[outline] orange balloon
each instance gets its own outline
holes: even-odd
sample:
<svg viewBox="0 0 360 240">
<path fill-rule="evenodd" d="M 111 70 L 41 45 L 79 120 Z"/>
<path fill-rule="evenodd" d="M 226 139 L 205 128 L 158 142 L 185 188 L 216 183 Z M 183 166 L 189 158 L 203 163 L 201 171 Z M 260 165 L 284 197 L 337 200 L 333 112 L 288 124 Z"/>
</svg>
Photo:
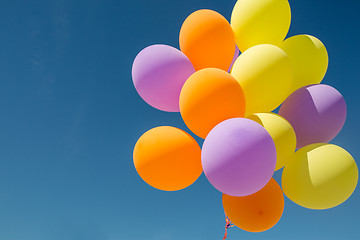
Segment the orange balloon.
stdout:
<svg viewBox="0 0 360 240">
<path fill-rule="evenodd" d="M 143 134 L 138 140 L 134 148 L 133 157 L 135 167 L 137 172 L 144 181 L 153 187 L 161 190 L 170 191 L 174 191 L 186 188 L 196 181 L 202 172 L 201 157 L 201 150 L 196 140 L 183 130 L 169 126 L 162 126 L 151 129 Z"/>
<path fill-rule="evenodd" d="M 243 197 L 235 197 L 224 194 L 222 198 L 224 210 L 233 224 L 244 230 L 251 232 L 260 232 L 265 231 L 273 227 L 281 218 L 284 208 L 284 195 L 278 183 L 273 178 L 272 177 L 266 186 L 254 194 Z"/>
<path fill-rule="evenodd" d="M 183 87 L 180 94 L 180 101 L 179 103 L 181 115 L 185 123 L 191 131 L 201 138 L 205 138 L 212 128 L 216 126 L 219 123 L 230 118 L 240 117 L 244 117 L 245 109 L 245 99 L 244 94 L 240 85 L 234 77 L 227 72 L 216 68 L 206 68 L 196 72 L 188 78 Z"/>
<path fill-rule="evenodd" d="M 222 69 L 226 71 L 230 67 L 235 51 L 235 38 L 230 24 L 222 15 L 212 10 L 203 9 L 194 12 L 187 17 L 181 28 L 179 38 L 179 43 L 181 51 L 189 58 L 196 70 L 212 67 Z"/>
</svg>

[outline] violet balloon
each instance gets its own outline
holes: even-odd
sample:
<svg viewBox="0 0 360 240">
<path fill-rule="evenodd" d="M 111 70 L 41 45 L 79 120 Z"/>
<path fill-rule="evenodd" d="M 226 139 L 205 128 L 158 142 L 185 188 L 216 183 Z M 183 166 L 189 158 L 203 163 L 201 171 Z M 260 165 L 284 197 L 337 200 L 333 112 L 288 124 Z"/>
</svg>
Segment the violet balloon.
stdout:
<svg viewBox="0 0 360 240">
<path fill-rule="evenodd" d="M 235 51 L 233 59 L 229 68 L 228 71 L 230 73 L 233 66 L 233 65 L 238 57 L 239 57 L 240 53 L 239 49 L 238 48 L 236 44 L 235 46 Z"/>
<path fill-rule="evenodd" d="M 290 122 L 293 127 L 297 137 L 297 149 L 313 143 L 326 143 L 333 139 L 338 134 L 345 123 L 347 111 L 345 101 L 341 94 L 334 88 L 330 86 L 322 84 L 316 84 L 303 87 L 292 93 L 284 102 L 280 108 L 279 113 L 281 115 Z"/>
<path fill-rule="evenodd" d="M 265 186 L 271 178 L 274 172 L 276 163 L 276 151 L 274 143 L 269 133 L 259 124 L 249 119 L 241 118 L 233 118 L 224 121 L 213 128 L 207 136 L 204 142 L 202 150 L 202 163 L 204 172 L 207 178 L 212 185 L 221 192 L 233 196 L 246 196 L 255 193 Z"/>
<path fill-rule="evenodd" d="M 157 44 L 145 48 L 137 55 L 133 63 L 132 70 L 132 75 L 134 86 L 141 97 L 150 105 L 160 110 L 171 112 L 179 112 L 179 97 L 181 89 L 187 78 L 195 72 L 195 69 L 189 59 L 179 50 L 173 47 L 167 45 Z"/>
</svg>

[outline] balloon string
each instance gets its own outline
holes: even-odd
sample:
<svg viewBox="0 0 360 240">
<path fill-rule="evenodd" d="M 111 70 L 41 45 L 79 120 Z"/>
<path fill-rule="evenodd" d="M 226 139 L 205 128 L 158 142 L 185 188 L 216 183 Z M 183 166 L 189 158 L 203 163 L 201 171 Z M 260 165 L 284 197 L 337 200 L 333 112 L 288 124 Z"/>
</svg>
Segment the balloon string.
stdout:
<svg viewBox="0 0 360 240">
<path fill-rule="evenodd" d="M 225 233 L 223 239 L 224 240 L 227 238 L 227 232 L 228 228 L 232 227 L 234 226 L 229 218 L 226 214 L 225 212 L 225 222 L 226 220 L 225 229 Z"/>
</svg>

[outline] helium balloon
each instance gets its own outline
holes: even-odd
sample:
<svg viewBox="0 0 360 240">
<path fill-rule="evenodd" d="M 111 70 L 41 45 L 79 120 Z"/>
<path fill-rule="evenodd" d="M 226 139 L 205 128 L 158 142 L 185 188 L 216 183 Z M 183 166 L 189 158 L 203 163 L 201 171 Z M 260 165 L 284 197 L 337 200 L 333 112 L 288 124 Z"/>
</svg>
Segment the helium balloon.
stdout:
<svg viewBox="0 0 360 240">
<path fill-rule="evenodd" d="M 246 196 L 254 193 L 258 191 L 266 185 L 273 175 L 276 163 L 276 151 L 274 143 L 269 133 L 259 124 L 249 119 L 243 118 L 234 118 L 223 121 L 212 129 L 206 138 L 203 145 L 201 158 L 203 168 L 205 175 L 209 181 L 217 190 L 228 195 L 235 196 Z"/>
<path fill-rule="evenodd" d="M 182 52 L 177 49 L 170 46 L 158 44 L 150 46 L 142 50 L 136 57 L 133 63 L 132 70 L 132 76 L 135 87 L 140 96 L 150 105 L 160 110 L 171 112 L 179 112 L 179 97 L 182 86 L 189 76 L 195 72 L 195 70 L 190 61 Z"/>
<path fill-rule="evenodd" d="M 242 197 L 236 197 L 223 194 L 222 199 L 224 209 L 230 220 L 238 227 L 246 231 L 253 232 L 262 232 L 274 227 L 281 217 L 284 209 L 284 198 L 283 193 L 278 183 L 272 178 L 271 178 L 264 188 L 251 195 Z"/>
<path fill-rule="evenodd" d="M 232 69 L 231 73 L 240 84 L 244 91 L 246 102 L 246 115 L 262 112 L 269 112 L 277 108 L 285 99 L 289 94 L 290 89 L 292 82 L 292 70 L 289 58 L 285 52 L 276 46 L 266 44 L 255 46 L 242 53 L 236 60 Z"/>
<path fill-rule="evenodd" d="M 330 141 L 339 133 L 345 122 L 347 111 L 345 101 L 340 93 L 334 88 L 330 86 L 322 84 L 315 85 L 306 86 L 295 91 L 286 99 L 280 108 L 279 114 L 289 121 L 295 131 L 297 139 L 297 149 L 313 143 L 325 143 Z"/>
<path fill-rule="evenodd" d="M 274 113 L 258 113 L 246 117 L 260 124 L 268 131 L 272 138 L 275 144 L 277 156 L 277 158 L 275 170 L 278 170 L 283 167 L 286 161 L 290 159 L 295 152 L 296 146 L 296 136 L 294 130 L 290 124 L 286 119 L 281 116 Z"/>
<path fill-rule="evenodd" d="M 228 72 L 231 72 L 232 67 L 238 57 L 240 53 L 238 48 L 236 45 L 235 48 L 236 46 L 234 56 L 230 66 L 228 70 Z"/>
<path fill-rule="evenodd" d="M 242 52 L 256 45 L 265 44 L 280 45 L 289 30 L 291 18 L 291 12 L 289 4 L 287 0 L 238 0 L 233 9 L 231 17 L 231 25 L 235 35 L 236 43 L 240 50 Z"/>
<path fill-rule="evenodd" d="M 235 38 L 231 27 L 228 21 L 220 14 L 211 10 L 203 9 L 195 12 L 188 16 L 181 27 L 179 38 L 179 43 L 181 51 L 191 60 L 196 70 L 213 67 L 222 69 L 223 70 L 228 70 L 233 58 L 235 50 Z"/>
<path fill-rule="evenodd" d="M 295 153 L 294 158 L 285 165 L 282 177 L 282 185 L 284 193 L 290 200 L 301 206 L 312 209 L 326 209 L 334 207 L 342 203 L 350 197 L 356 187 L 358 179 L 358 169 L 355 161 L 347 151 L 336 145 L 323 143 L 319 143 L 309 145 L 299 150 Z"/>
<path fill-rule="evenodd" d="M 143 134 L 136 143 L 133 154 L 134 164 L 137 172 L 144 181 L 153 187 L 161 190 L 170 191 L 174 191 L 186 188 L 196 181 L 202 172 L 201 159 L 201 149 L 195 140 L 187 133 L 177 128 L 168 126 L 160 126 L 152 129 Z"/>
<path fill-rule="evenodd" d="M 184 85 L 180 95 L 180 113 L 185 123 L 191 131 L 200 137 L 205 138 L 209 131 L 219 123 L 227 119 L 237 117 L 243 117 L 245 110 L 245 99 L 241 87 L 235 79 L 227 72 L 216 68 L 207 68 L 198 71 L 189 77 L 189 78 Z"/>
<path fill-rule="evenodd" d="M 320 40 L 312 36 L 308 35 L 296 35 L 285 40 L 281 46 L 282 49 L 287 53 L 289 57 L 293 67 L 294 77 L 293 83 L 291 91 L 292 92 L 302 87 L 313 84 L 319 84 L 325 76 L 327 70 L 328 64 L 328 56 L 326 48 Z"/>
</svg>

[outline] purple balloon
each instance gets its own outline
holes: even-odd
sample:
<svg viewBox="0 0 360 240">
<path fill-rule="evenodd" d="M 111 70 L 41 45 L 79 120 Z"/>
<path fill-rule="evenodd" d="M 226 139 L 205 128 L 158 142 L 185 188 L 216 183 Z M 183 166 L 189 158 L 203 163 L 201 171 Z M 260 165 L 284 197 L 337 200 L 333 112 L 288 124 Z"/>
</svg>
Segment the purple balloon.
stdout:
<svg viewBox="0 0 360 240">
<path fill-rule="evenodd" d="M 213 128 L 207 136 L 203 145 L 201 158 L 204 172 L 207 178 L 212 185 L 221 192 L 233 196 L 246 196 L 255 193 L 265 186 L 271 178 L 274 172 L 276 163 L 276 150 L 275 145 L 270 135 L 263 126 L 249 119 L 243 118 L 234 118 L 223 121 Z"/>
<path fill-rule="evenodd" d="M 193 74 L 195 70 L 189 59 L 179 50 L 170 46 L 158 44 L 159 45 L 152 45 L 142 50 L 136 57 L 133 63 L 132 70 L 132 77 L 135 88 L 141 97 L 150 105 L 160 110 L 171 112 L 179 112 L 179 96 L 183 85 L 189 76 Z"/>
<path fill-rule="evenodd" d="M 238 48 L 236 44 L 235 46 L 235 51 L 233 59 L 230 66 L 228 70 L 228 72 L 231 72 L 231 70 L 233 66 L 233 65 L 238 57 L 239 57 L 240 53 L 239 49 Z"/>
<path fill-rule="evenodd" d="M 280 108 L 279 114 L 289 121 L 292 126 L 293 127 L 297 137 L 297 149 L 313 143 L 326 143 L 333 139 L 340 131 L 345 122 L 347 112 L 345 100 L 339 92 L 334 88 L 330 86 L 322 84 L 316 84 L 303 87 L 292 93 L 284 102 Z"/>
</svg>

